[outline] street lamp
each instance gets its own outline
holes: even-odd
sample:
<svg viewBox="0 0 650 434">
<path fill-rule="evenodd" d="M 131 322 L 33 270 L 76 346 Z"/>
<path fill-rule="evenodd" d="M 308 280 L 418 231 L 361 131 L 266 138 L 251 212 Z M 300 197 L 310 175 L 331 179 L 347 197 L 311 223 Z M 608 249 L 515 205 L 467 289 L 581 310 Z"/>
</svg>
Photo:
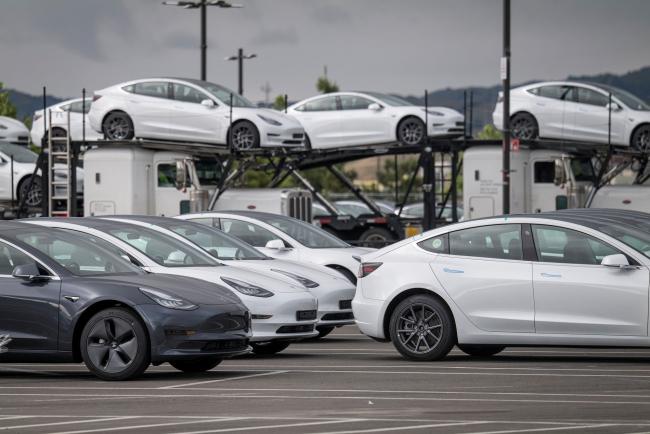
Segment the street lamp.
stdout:
<svg viewBox="0 0 650 434">
<path fill-rule="evenodd" d="M 161 4 L 168 6 L 177 6 L 186 9 L 201 9 L 201 80 L 206 80 L 206 59 L 207 39 L 206 34 L 207 6 L 214 6 L 222 8 L 241 8 L 244 6 L 237 4 L 232 4 L 224 0 L 196 0 L 192 1 L 188 0 L 186 1 L 180 0 L 182 1 L 165 1 Z"/>
<path fill-rule="evenodd" d="M 238 93 L 243 96 L 243 60 L 248 59 L 252 59 L 258 56 L 255 54 L 244 55 L 242 47 L 238 49 L 238 54 L 230 57 L 226 57 L 225 60 L 229 61 L 233 61 L 238 60 Z"/>
</svg>

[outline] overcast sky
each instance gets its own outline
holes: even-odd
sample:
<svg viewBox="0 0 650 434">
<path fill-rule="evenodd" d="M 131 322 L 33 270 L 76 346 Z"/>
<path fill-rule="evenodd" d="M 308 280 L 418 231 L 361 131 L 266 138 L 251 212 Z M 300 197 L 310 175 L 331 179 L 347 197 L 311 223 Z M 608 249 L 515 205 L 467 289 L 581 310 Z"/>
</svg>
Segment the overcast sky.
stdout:
<svg viewBox="0 0 650 434">
<path fill-rule="evenodd" d="M 245 95 L 254 100 L 264 100 L 263 84 L 268 81 L 272 89 L 270 97 L 287 92 L 293 101 L 315 94 L 315 80 L 327 64 L 329 75 L 344 89 L 369 89 L 406 94 L 421 94 L 423 89 L 497 84 L 502 41 L 501 0 L 236 0 L 244 9 L 208 9 L 208 79 L 236 89 L 236 62 L 225 62 L 224 57 L 234 54 L 239 46 L 259 56 L 245 64 Z M 44 84 L 51 95 L 76 96 L 84 85 L 89 91 L 131 79 L 157 75 L 199 77 L 199 11 L 161 5 L 161 0 L 0 0 L 0 79 L 8 87 L 38 94 Z M 650 64 L 650 0 L 512 0 L 513 80 L 565 78 L 568 74 L 621 73 Z"/>
</svg>

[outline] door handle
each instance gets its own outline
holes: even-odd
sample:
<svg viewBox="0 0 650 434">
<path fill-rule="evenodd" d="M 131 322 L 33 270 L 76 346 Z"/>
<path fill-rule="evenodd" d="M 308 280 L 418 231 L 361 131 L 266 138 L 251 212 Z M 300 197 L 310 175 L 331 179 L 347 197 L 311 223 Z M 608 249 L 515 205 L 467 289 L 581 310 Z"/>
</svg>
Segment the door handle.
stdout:
<svg viewBox="0 0 650 434">
<path fill-rule="evenodd" d="M 543 277 L 556 278 L 560 278 L 563 276 L 560 274 L 552 273 L 548 273 L 542 272 L 541 275 Z"/>
<path fill-rule="evenodd" d="M 74 303 L 74 302 L 78 301 L 80 297 L 79 296 L 75 296 L 65 295 L 64 298 L 69 301 Z"/>
<path fill-rule="evenodd" d="M 465 270 L 447 268 L 445 268 L 447 267 L 443 268 L 443 271 L 447 273 L 456 274 L 463 274 Z"/>
</svg>

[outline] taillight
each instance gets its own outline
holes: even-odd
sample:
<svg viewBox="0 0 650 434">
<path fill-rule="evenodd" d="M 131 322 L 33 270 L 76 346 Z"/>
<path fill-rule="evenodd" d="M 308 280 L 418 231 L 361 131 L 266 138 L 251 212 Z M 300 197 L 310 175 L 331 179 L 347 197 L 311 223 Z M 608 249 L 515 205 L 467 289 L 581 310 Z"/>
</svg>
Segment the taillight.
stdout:
<svg viewBox="0 0 650 434">
<path fill-rule="evenodd" d="M 369 263 L 362 263 L 359 268 L 358 274 L 358 278 L 362 278 L 367 276 L 379 268 L 382 264 L 381 262 L 373 262 Z"/>
<path fill-rule="evenodd" d="M 93 97 L 92 101 L 94 102 L 98 100 L 102 97 L 102 95 L 94 94 Z"/>
</svg>

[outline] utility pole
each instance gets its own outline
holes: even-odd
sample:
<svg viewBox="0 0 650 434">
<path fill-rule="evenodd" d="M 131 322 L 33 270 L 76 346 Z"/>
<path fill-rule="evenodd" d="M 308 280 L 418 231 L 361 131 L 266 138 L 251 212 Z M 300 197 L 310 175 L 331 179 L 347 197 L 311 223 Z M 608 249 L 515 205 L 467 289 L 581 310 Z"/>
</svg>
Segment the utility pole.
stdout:
<svg viewBox="0 0 650 434">
<path fill-rule="evenodd" d="M 270 100 L 270 94 L 272 90 L 272 89 L 268 81 L 265 84 L 260 87 L 260 90 L 264 93 L 265 97 L 265 106 L 269 108 Z"/>
<path fill-rule="evenodd" d="M 230 57 L 226 57 L 225 60 L 230 61 L 238 61 L 238 94 L 243 96 L 243 62 L 244 60 L 256 58 L 257 56 L 256 54 L 244 55 L 242 47 L 238 49 L 238 54 Z"/>
<path fill-rule="evenodd" d="M 510 128 L 510 60 L 511 56 L 510 41 L 510 0 L 503 0 L 503 56 L 501 59 L 501 76 L 503 88 L 503 179 L 502 187 L 503 203 L 503 214 L 510 214 L 510 140 L 511 133 Z"/>
<path fill-rule="evenodd" d="M 214 6 L 222 8 L 241 8 L 244 6 L 237 4 L 232 4 L 224 0 L 197 0 L 189 1 L 165 1 L 161 4 L 168 6 L 177 6 L 186 9 L 200 9 L 200 23 L 201 27 L 200 34 L 201 39 L 200 46 L 200 70 L 201 80 L 205 81 L 207 76 L 207 6 Z"/>
</svg>

